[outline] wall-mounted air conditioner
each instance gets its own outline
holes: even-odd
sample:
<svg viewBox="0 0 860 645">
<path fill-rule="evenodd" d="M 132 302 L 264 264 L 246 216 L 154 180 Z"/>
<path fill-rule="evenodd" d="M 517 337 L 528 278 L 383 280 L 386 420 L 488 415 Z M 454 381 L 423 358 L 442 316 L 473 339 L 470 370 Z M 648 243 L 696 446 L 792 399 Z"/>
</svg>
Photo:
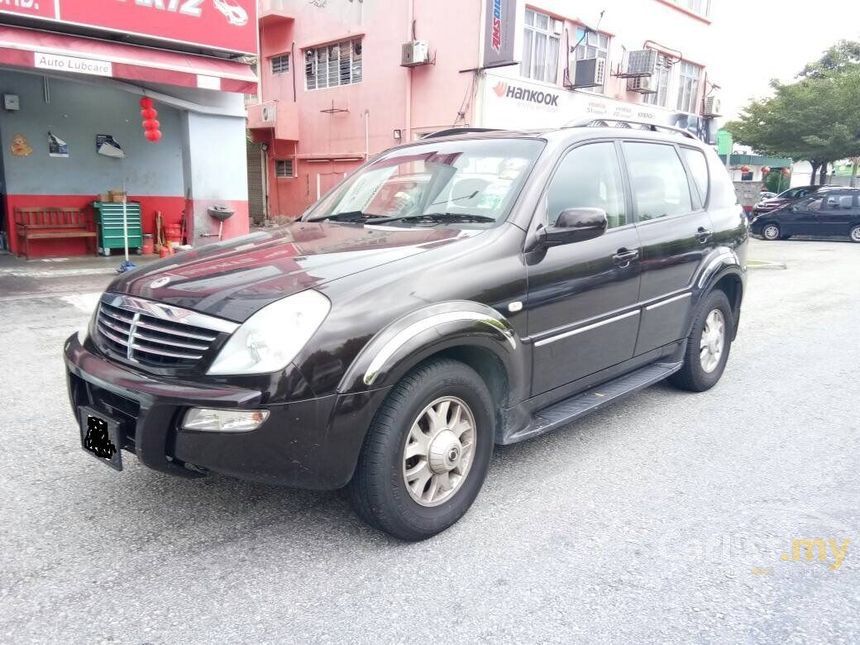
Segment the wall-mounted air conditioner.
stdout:
<svg viewBox="0 0 860 645">
<path fill-rule="evenodd" d="M 429 44 L 425 41 L 413 41 L 402 44 L 402 51 L 401 66 L 410 67 L 425 65 L 430 63 Z"/>
<path fill-rule="evenodd" d="M 554 35 L 561 35 L 563 31 L 563 21 L 554 19 L 552 21 L 552 30 Z"/>
<path fill-rule="evenodd" d="M 604 86 L 606 71 L 606 59 L 602 58 L 590 58 L 577 61 L 575 67 L 575 77 L 573 85 L 574 88 L 600 87 Z"/>
<path fill-rule="evenodd" d="M 275 124 L 277 120 L 277 107 L 275 103 L 271 103 L 267 104 L 263 104 L 261 107 L 260 117 L 262 122 L 266 124 Z"/>
<path fill-rule="evenodd" d="M 629 78 L 644 77 L 652 76 L 656 71 L 658 60 L 658 51 L 650 49 L 636 50 L 628 52 L 626 68 L 622 72 L 621 76 Z"/>
<path fill-rule="evenodd" d="M 721 103 L 719 97 L 715 96 L 707 96 L 704 101 L 704 105 L 703 116 L 708 117 L 717 117 L 721 116 Z"/>
<path fill-rule="evenodd" d="M 656 93 L 655 84 L 650 76 L 641 76 L 637 77 L 628 78 L 627 85 L 627 90 L 630 91 L 642 94 L 652 94 Z"/>
</svg>

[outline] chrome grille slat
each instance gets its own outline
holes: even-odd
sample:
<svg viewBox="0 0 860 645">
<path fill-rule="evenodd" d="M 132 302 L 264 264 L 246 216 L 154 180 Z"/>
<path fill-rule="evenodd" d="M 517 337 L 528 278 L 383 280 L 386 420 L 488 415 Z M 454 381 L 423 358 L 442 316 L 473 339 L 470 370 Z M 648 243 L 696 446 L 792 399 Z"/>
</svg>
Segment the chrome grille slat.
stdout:
<svg viewBox="0 0 860 645">
<path fill-rule="evenodd" d="M 96 329 L 106 349 L 130 361 L 159 368 L 179 368 L 186 369 L 194 366 L 205 357 L 221 334 L 232 333 L 239 325 L 226 320 L 169 305 L 118 294 L 105 294 L 102 298 L 98 312 Z"/>
<path fill-rule="evenodd" d="M 142 317 L 137 326 L 141 328 L 166 334 L 172 334 L 180 337 L 210 342 L 214 341 L 217 337 L 217 334 L 207 336 L 199 333 L 185 332 L 158 325 L 146 320 Z"/>
<path fill-rule="evenodd" d="M 202 358 L 202 355 L 182 354 L 182 353 L 159 350 L 155 350 L 144 347 L 136 343 L 131 346 L 133 350 L 157 356 L 164 356 L 174 358 L 189 360 L 198 360 Z"/>
<path fill-rule="evenodd" d="M 196 344 L 179 342 L 172 340 L 161 339 L 153 336 L 149 336 L 137 330 L 135 334 L 135 341 L 142 341 L 153 344 L 158 344 L 185 349 L 190 349 L 204 352 L 209 348 L 209 344 Z M 141 324 L 138 324 L 138 328 L 140 328 Z"/>
</svg>

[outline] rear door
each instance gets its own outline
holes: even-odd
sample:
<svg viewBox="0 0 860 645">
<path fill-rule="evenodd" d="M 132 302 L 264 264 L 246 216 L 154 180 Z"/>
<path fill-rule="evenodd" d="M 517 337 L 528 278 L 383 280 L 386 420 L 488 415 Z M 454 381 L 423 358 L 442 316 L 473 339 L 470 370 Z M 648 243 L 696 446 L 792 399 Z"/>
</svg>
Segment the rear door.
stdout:
<svg viewBox="0 0 860 645">
<path fill-rule="evenodd" d="M 848 235 L 851 222 L 857 211 L 857 197 L 852 193 L 828 193 L 817 214 L 818 225 L 816 234 L 826 236 L 843 236 Z"/>
<path fill-rule="evenodd" d="M 526 258 L 528 274 L 528 319 L 529 335 L 533 341 L 533 395 L 541 394 L 632 358 L 638 329 L 639 258 L 639 240 L 631 215 L 615 143 L 611 141 L 598 141 L 573 148 L 562 156 L 535 217 L 537 226 L 553 225 L 562 211 L 577 207 L 600 208 L 607 213 L 608 227 L 604 234 L 594 239 L 532 251 Z"/>
<path fill-rule="evenodd" d="M 640 293 L 639 298 L 643 308 L 635 354 L 640 355 L 678 340 L 684 336 L 691 305 L 692 283 L 706 257 L 715 247 L 712 221 L 704 208 L 708 191 L 708 169 L 704 153 L 697 148 L 652 141 L 625 141 L 622 146 L 626 163 L 642 249 Z"/>
</svg>

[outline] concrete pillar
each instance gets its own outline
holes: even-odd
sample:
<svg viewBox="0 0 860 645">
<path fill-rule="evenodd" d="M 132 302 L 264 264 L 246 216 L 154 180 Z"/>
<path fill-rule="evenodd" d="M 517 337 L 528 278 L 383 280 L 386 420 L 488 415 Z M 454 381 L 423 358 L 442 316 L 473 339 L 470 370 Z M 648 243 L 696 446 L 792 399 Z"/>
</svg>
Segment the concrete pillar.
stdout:
<svg viewBox="0 0 860 645">
<path fill-rule="evenodd" d="M 229 239 L 249 232 L 249 217 L 246 150 L 246 122 L 244 118 L 183 112 L 183 132 L 184 144 L 183 167 L 188 207 L 193 215 L 190 221 L 189 242 L 196 246 L 217 242 L 218 222 L 208 214 L 208 209 L 215 205 L 225 206 L 235 211 L 234 215 L 223 224 L 223 239 Z M 242 97 L 235 94 L 235 99 L 241 104 Z"/>
</svg>

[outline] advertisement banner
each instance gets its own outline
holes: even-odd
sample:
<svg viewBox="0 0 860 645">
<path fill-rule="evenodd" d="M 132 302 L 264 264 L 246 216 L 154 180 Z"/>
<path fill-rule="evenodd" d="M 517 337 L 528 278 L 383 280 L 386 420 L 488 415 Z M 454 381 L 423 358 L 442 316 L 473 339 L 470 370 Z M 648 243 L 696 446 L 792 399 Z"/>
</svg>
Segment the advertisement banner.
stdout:
<svg viewBox="0 0 860 645">
<path fill-rule="evenodd" d="M 8 13 L 72 25 L 156 39 L 165 43 L 191 44 L 206 49 L 249 54 L 255 54 L 257 49 L 257 0 L 102 0 L 98 2 L 91 0 L 18 0 L 14 2 L 0 0 L 0 13 Z"/>
<path fill-rule="evenodd" d="M 516 29 L 516 0 L 486 0 L 483 67 L 490 67 L 500 66 L 514 62 L 514 44 Z"/>
</svg>

